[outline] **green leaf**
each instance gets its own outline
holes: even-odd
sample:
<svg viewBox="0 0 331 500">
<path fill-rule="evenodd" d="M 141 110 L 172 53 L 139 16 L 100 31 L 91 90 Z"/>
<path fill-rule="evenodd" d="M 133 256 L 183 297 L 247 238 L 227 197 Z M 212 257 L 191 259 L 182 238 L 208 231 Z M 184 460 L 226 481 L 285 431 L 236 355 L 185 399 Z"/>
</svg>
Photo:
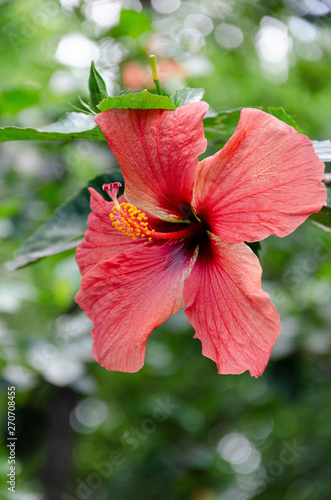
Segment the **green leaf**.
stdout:
<svg viewBox="0 0 331 500">
<path fill-rule="evenodd" d="M 51 217 L 30 236 L 22 245 L 18 250 L 13 260 L 7 263 L 8 270 L 14 270 L 25 266 L 30 263 L 38 260 L 47 256 L 54 255 L 76 247 L 81 240 L 87 228 L 87 219 L 90 212 L 90 206 L 89 202 L 90 196 L 86 186 L 75 196 L 58 208 Z M 89 187 L 93 187 L 99 192 L 104 194 L 102 187 L 103 183 L 119 182 L 123 182 L 123 178 L 120 170 L 116 169 L 106 174 L 97 177 L 88 184 Z"/>
<path fill-rule="evenodd" d="M 316 225 L 322 229 L 323 229 L 328 232 L 331 232 L 331 208 L 327 206 L 323 206 L 325 207 L 322 207 L 321 211 L 315 214 L 310 215 L 309 219 L 311 219 Z"/>
<path fill-rule="evenodd" d="M 304 133 L 299 127 L 292 117 L 288 115 L 282 107 L 268 107 L 268 112 L 277 118 L 291 126 L 301 133 L 304 134 Z"/>
<path fill-rule="evenodd" d="M 106 111 L 112 109 L 175 109 L 175 108 L 170 97 L 162 96 L 148 92 L 145 90 L 141 92 L 133 94 L 123 94 L 119 96 L 113 97 L 109 97 L 101 102 L 97 107 L 102 111 Z"/>
<path fill-rule="evenodd" d="M 202 100 L 204 93 L 204 89 L 200 88 L 180 88 L 175 91 L 171 96 L 173 103 L 176 107 L 182 106 L 186 104 L 194 102 L 198 102 Z"/>
<path fill-rule="evenodd" d="M 226 142 L 234 132 L 237 126 L 242 108 L 237 108 L 237 109 L 221 112 L 216 115 L 217 116 L 205 118 L 204 123 L 205 135 L 208 140 L 218 142 Z M 303 133 L 294 120 L 287 114 L 283 108 L 269 107 L 268 112 L 279 119 L 293 127 L 301 133 Z"/>
<path fill-rule="evenodd" d="M 331 232 L 331 193 L 330 189 L 327 189 L 327 202 L 326 206 L 323 206 L 321 210 L 317 213 L 310 215 L 309 219 L 311 219 L 313 223 L 319 227 L 320 228 L 327 232 Z"/>
<path fill-rule="evenodd" d="M 234 132 L 237 126 L 240 117 L 240 113 L 242 108 L 237 108 L 237 109 L 221 112 L 215 116 L 206 118 L 203 121 L 204 125 L 204 129 L 206 138 L 210 141 L 221 142 L 226 142 L 231 136 Z"/>
<path fill-rule="evenodd" d="M 330 189 L 327 189 L 327 202 L 326 206 L 323 206 L 321 210 L 317 213 L 313 214 L 310 215 L 309 219 L 317 226 L 327 232 L 331 232 L 331 193 Z M 328 142 L 326 141 L 321 141 L 324 142 Z"/>
<path fill-rule="evenodd" d="M 99 128 L 95 124 L 93 116 L 82 113 L 73 112 L 71 113 L 67 113 L 61 118 L 58 121 L 46 126 L 37 128 L 23 128 L 11 126 L 0 128 L 0 142 L 16 140 L 64 140 L 79 139 L 102 140 L 106 140 Z"/>
<path fill-rule="evenodd" d="M 96 69 L 93 60 L 91 63 L 89 79 L 90 104 L 91 108 L 98 113 L 100 110 L 96 107 L 100 102 L 108 97 L 106 85 L 103 79 Z"/>
<path fill-rule="evenodd" d="M 245 242 L 247 246 L 248 245 L 258 258 L 259 258 L 259 253 L 262 249 L 262 246 L 260 241 L 256 241 L 258 242 Z"/>
<path fill-rule="evenodd" d="M 83 113 L 86 114 L 90 114 L 94 115 L 95 113 L 89 104 L 90 103 L 86 103 L 79 95 L 77 97 L 83 109 L 78 107 L 77 107 L 71 103 L 70 103 L 72 107 L 78 111 Z M 99 113 L 99 110 L 98 111 Z"/>
</svg>

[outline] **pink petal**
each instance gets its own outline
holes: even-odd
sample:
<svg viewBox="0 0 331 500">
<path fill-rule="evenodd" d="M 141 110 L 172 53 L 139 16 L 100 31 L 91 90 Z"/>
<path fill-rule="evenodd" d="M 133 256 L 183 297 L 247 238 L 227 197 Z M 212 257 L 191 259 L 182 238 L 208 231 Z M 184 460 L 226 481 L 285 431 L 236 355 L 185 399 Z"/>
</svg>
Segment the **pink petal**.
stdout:
<svg viewBox="0 0 331 500">
<path fill-rule="evenodd" d="M 191 202 L 194 180 L 198 164 L 197 156 L 205 151 L 207 143 L 204 135 L 202 119 L 208 107 L 208 103 L 201 102 L 184 105 L 174 110 L 115 110 L 111 110 L 100 113 L 94 119 L 104 134 L 123 172 L 125 183 L 125 195 L 129 202 L 165 220 L 183 219 L 189 215 L 187 211 Z"/>
<path fill-rule="evenodd" d="M 92 331 L 93 341 L 92 355 L 101 365 L 110 370 L 133 372 L 137 371 L 144 365 L 145 344 L 152 331 L 184 305 L 183 294 L 184 281 L 191 269 L 194 249 L 188 247 L 188 243 L 178 242 L 176 244 L 162 243 L 135 249 L 118 254 L 96 265 L 85 274 L 81 281 L 81 289 L 74 299 L 95 325 Z"/>
<path fill-rule="evenodd" d="M 96 191 L 92 188 L 89 189 L 91 195 L 90 202 L 92 211 L 88 218 L 88 225 L 89 229 L 85 232 L 84 240 L 79 244 L 76 250 L 76 260 L 82 276 L 90 269 L 101 261 L 107 259 L 114 254 L 131 249 L 133 245 L 144 246 L 144 241 L 135 241 L 124 235 L 113 227 L 109 216 L 114 205 L 113 202 L 108 202 Z M 119 203 L 126 202 L 125 198 L 121 196 Z"/>
<path fill-rule="evenodd" d="M 279 316 L 267 293 L 261 289 L 261 268 L 257 258 L 245 243 L 231 244 L 223 242 L 218 238 L 212 235 L 209 240 L 204 241 L 200 248 L 199 255 L 191 273 L 184 286 L 184 296 L 187 302 L 187 307 L 184 311 L 190 322 L 196 330 L 195 337 L 200 339 L 202 343 L 202 353 L 216 362 L 220 374 L 240 374 L 249 369 L 252 376 L 259 376 L 264 371 L 272 351 L 273 346 L 280 332 Z"/>
<path fill-rule="evenodd" d="M 88 229 L 85 233 L 84 239 L 78 246 L 76 250 L 76 260 L 82 275 L 83 275 L 102 260 L 105 260 L 117 253 L 129 250 L 133 248 L 140 248 L 145 246 L 146 239 L 133 240 L 129 237 L 125 236 L 113 226 L 109 216 L 114 205 L 114 202 L 108 202 L 96 191 L 92 188 L 88 188 L 91 194 L 90 203 L 92 211 L 88 218 Z M 154 217 L 148 213 L 144 213 L 148 218 L 148 222 L 151 228 L 157 231 L 167 232 L 182 229 L 182 224 L 177 224 L 163 221 Z M 120 204 L 127 201 L 123 195 L 118 200 Z M 156 243 L 154 241 L 147 244 L 150 246 Z"/>
<path fill-rule="evenodd" d="M 257 109 L 243 109 L 236 132 L 221 151 L 201 162 L 195 183 L 193 204 L 199 217 L 208 222 L 211 231 L 224 240 L 234 242 L 260 240 L 272 234 L 282 237 L 290 233 L 311 214 L 319 211 L 326 201 L 326 189 L 321 182 L 324 175 L 324 166 L 315 153 L 311 141 L 291 127 L 272 116 Z"/>
</svg>

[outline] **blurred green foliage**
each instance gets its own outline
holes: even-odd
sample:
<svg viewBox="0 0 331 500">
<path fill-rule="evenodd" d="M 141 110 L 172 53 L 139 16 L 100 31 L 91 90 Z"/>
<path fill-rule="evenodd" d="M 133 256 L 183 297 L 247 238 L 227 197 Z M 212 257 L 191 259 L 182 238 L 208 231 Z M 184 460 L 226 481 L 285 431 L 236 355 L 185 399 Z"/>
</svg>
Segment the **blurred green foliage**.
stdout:
<svg viewBox="0 0 331 500">
<path fill-rule="evenodd" d="M 16 493 L 20 500 L 112 499 L 269 500 L 326 500 L 330 498 L 331 339 L 330 326 L 331 235 L 308 221 L 285 240 L 271 237 L 262 242 L 260 256 L 264 271 L 264 285 L 281 314 L 283 330 L 264 376 L 253 380 L 247 373 L 240 376 L 218 376 L 214 363 L 201 355 L 201 346 L 181 311 L 156 330 L 148 341 L 145 367 L 137 374 L 109 373 L 90 357 L 90 324 L 73 301 L 80 280 L 72 249 L 10 274 L 4 265 L 0 269 L 1 420 L 2 424 L 0 459 L 1 498 L 13 498 L 6 485 L 8 469 L 7 426 L 7 386 L 16 385 L 17 464 Z M 105 79 L 110 96 L 119 94 L 129 76 L 129 61 L 142 65 L 132 74 L 138 88 L 145 77 L 150 52 L 158 55 L 161 84 L 170 95 L 177 86 L 202 88 L 213 111 L 224 111 L 216 124 L 212 116 L 206 119 L 206 136 L 211 140 L 206 154 L 213 154 L 227 138 L 221 135 L 223 123 L 235 127 L 234 115 L 225 111 L 246 106 L 283 107 L 312 139 L 330 139 L 331 25 L 327 2 L 264 1 L 153 1 L 154 8 L 137 0 L 110 1 L 50 0 L 0 1 L 0 125 L 40 128 L 57 120 L 73 106 L 82 107 L 77 95 L 88 101 L 88 77 L 91 58 Z M 0 168 L 0 214 L 1 264 L 12 259 L 14 251 L 64 202 L 84 188 L 90 180 L 119 167 L 106 144 L 91 139 L 44 142 L 8 142 L 1 145 Z M 160 71 L 164 59 L 167 63 L 164 76 Z M 215 127 L 220 133 L 215 141 Z"/>
</svg>

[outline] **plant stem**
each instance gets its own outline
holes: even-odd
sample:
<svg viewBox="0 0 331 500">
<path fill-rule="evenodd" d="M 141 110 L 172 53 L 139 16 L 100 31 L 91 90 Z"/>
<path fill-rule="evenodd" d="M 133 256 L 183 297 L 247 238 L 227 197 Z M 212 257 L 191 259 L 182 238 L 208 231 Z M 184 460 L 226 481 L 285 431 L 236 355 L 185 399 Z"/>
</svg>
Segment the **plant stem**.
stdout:
<svg viewBox="0 0 331 500">
<path fill-rule="evenodd" d="M 161 89 L 159 84 L 159 80 L 157 68 L 156 56 L 154 55 L 150 55 L 149 57 L 152 70 L 153 80 L 155 84 L 156 88 L 157 91 L 159 95 L 162 95 Z"/>
</svg>

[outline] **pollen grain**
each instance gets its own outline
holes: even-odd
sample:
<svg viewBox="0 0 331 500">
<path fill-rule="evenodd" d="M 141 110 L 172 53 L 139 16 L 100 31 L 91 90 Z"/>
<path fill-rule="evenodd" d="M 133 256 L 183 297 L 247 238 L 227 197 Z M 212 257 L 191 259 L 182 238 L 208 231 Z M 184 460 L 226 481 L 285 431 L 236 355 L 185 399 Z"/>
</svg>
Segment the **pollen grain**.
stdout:
<svg viewBox="0 0 331 500">
<path fill-rule="evenodd" d="M 143 238 L 150 236 L 150 230 L 147 229 L 148 225 L 148 219 L 146 215 L 138 209 L 132 205 L 128 203 L 121 203 L 118 207 L 114 205 L 110 214 L 110 218 L 115 229 L 123 233 L 123 235 L 131 237 L 133 240 L 137 240 L 139 236 Z"/>
</svg>

